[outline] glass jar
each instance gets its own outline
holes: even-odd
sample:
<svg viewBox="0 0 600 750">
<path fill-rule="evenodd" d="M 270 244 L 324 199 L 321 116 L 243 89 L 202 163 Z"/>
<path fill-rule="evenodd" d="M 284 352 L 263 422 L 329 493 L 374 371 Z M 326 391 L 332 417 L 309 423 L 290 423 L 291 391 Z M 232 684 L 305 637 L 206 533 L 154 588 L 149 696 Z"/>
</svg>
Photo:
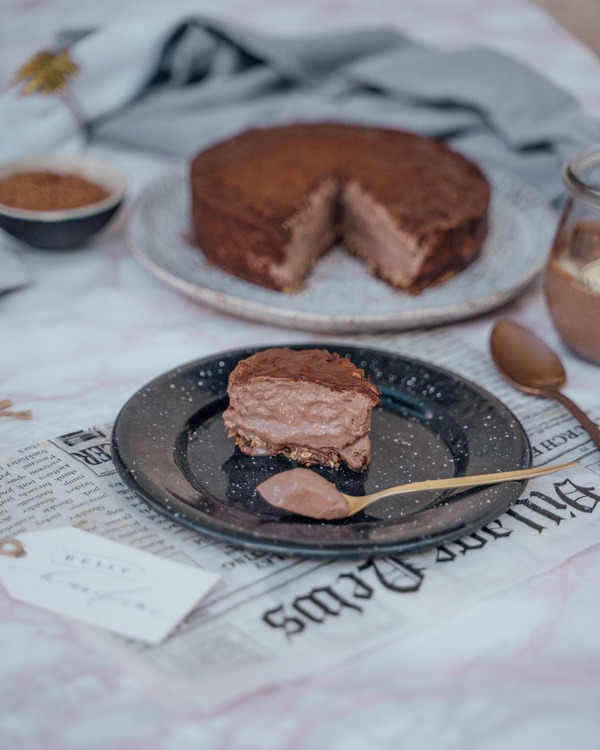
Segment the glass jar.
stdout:
<svg viewBox="0 0 600 750">
<path fill-rule="evenodd" d="M 550 314 L 559 333 L 567 345 L 579 355 L 600 364 L 600 146 L 595 146 L 570 159 L 563 168 L 563 180 L 568 191 L 568 196 L 561 215 L 546 267 L 545 280 L 545 294 Z"/>
</svg>

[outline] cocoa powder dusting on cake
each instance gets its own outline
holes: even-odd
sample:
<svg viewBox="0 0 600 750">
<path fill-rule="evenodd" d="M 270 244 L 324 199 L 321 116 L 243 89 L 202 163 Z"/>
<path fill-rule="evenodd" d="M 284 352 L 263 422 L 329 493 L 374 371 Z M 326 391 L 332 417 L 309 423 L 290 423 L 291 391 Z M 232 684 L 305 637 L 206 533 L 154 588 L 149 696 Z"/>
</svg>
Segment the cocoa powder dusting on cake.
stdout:
<svg viewBox="0 0 600 750">
<path fill-rule="evenodd" d="M 287 347 L 279 347 L 263 350 L 248 358 L 240 361 L 231 376 L 231 383 L 244 384 L 256 377 L 285 378 L 292 380 L 323 384 L 333 390 L 351 389 L 364 392 L 377 406 L 380 402 L 380 393 L 376 386 L 365 376 L 364 370 L 358 368 L 349 360 L 335 352 L 316 349 L 294 350 Z"/>
<path fill-rule="evenodd" d="M 41 171 L 14 174 L 0 181 L 0 203 L 16 208 L 40 211 L 49 211 L 70 209 L 92 204 L 105 199 L 109 194 L 101 187 L 75 174 L 63 174 Z"/>
</svg>

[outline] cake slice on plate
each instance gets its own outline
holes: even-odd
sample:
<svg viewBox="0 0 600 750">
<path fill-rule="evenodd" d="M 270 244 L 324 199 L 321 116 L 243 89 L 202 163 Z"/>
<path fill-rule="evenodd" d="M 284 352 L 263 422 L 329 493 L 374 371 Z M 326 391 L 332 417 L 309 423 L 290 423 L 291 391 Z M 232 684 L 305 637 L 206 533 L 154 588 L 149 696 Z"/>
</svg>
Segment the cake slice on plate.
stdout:
<svg viewBox="0 0 600 750">
<path fill-rule="evenodd" d="M 229 406 L 222 416 L 229 433 L 243 453 L 250 455 L 284 455 L 304 465 L 320 465 L 337 468 L 344 464 L 355 470 L 363 470 L 370 463 L 370 431 L 372 409 L 380 403 L 380 392 L 350 360 L 321 349 L 295 350 L 283 347 L 266 349 L 240 361 L 230 376 L 228 386 Z"/>
</svg>

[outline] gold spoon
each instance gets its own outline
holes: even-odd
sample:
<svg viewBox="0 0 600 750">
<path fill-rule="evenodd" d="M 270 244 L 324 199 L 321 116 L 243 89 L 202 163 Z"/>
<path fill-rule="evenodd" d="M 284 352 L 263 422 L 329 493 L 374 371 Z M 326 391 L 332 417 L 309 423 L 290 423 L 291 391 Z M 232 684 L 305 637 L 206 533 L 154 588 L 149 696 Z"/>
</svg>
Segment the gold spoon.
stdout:
<svg viewBox="0 0 600 750">
<path fill-rule="evenodd" d="M 351 516 L 380 499 L 387 496 L 423 491 L 473 487 L 526 479 L 548 474 L 576 466 L 580 463 L 576 461 L 559 465 L 477 475 L 414 482 L 386 489 L 364 496 L 352 496 L 339 492 L 333 484 L 315 472 L 305 469 L 297 468 L 274 475 L 256 487 L 262 497 L 273 506 L 301 515 L 319 519 L 333 520 Z"/>
<path fill-rule="evenodd" d="M 510 320 L 502 319 L 497 323 L 492 332 L 490 342 L 491 354 L 497 369 L 507 381 L 520 390 L 531 395 L 555 399 L 564 405 L 582 424 L 596 445 L 600 448 L 600 431 L 591 419 L 560 390 L 566 382 L 566 373 L 557 355 L 542 341 L 527 329 Z"/>
</svg>

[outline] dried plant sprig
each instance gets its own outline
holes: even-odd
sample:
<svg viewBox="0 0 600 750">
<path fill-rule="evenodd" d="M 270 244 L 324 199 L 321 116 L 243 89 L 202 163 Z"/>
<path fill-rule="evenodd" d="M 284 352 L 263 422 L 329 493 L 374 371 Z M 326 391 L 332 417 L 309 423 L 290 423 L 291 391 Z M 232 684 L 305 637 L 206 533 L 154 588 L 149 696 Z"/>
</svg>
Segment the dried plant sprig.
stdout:
<svg viewBox="0 0 600 750">
<path fill-rule="evenodd" d="M 13 83 L 16 84 L 27 81 L 21 93 L 27 95 L 36 92 L 47 94 L 61 93 L 66 91 L 70 80 L 80 72 L 79 66 L 72 60 L 68 49 L 55 53 L 44 51 L 38 52 L 23 65 L 16 73 Z"/>
<path fill-rule="evenodd" d="M 33 418 L 33 412 L 30 410 L 23 411 L 0 411 L 0 417 L 9 417 L 18 419 L 23 420 L 29 420 Z"/>
<path fill-rule="evenodd" d="M 28 420 L 33 418 L 33 413 L 31 410 L 19 411 L 7 411 L 6 409 L 14 404 L 11 399 L 2 399 L 0 402 L 0 417 L 10 417 L 19 419 L 24 420 Z"/>
</svg>

